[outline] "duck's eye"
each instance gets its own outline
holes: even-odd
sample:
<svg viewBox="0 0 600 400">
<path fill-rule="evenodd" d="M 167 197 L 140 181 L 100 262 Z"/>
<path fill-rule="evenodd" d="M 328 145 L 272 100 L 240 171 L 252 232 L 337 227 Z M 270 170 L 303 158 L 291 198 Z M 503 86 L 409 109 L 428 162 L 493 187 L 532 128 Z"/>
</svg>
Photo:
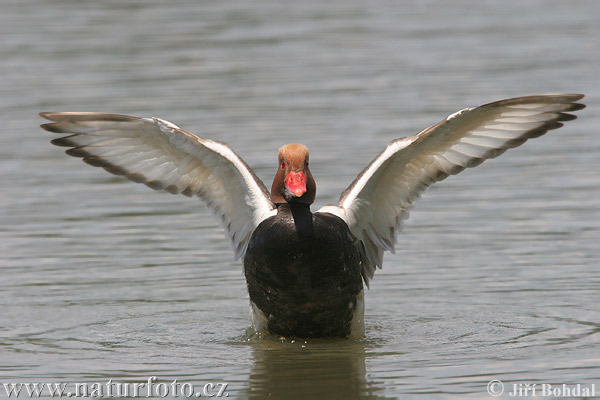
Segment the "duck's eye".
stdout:
<svg viewBox="0 0 600 400">
<path fill-rule="evenodd" d="M 282 161 L 281 164 L 281 168 L 284 169 L 286 165 L 284 161 Z"/>
</svg>

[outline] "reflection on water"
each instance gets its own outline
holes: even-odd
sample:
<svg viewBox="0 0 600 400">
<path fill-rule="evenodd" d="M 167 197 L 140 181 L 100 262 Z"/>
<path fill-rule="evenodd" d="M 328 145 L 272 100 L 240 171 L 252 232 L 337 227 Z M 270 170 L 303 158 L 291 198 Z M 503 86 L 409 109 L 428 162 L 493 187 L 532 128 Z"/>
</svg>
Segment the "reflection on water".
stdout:
<svg viewBox="0 0 600 400">
<path fill-rule="evenodd" d="M 367 384 L 365 361 L 365 341 L 343 340 L 304 340 L 278 340 L 274 338 L 252 340 L 253 364 L 249 380 L 248 397 L 254 399 L 267 397 L 297 399 L 316 398 L 349 399 L 361 397 L 378 398 L 374 394 L 378 391 Z"/>
<path fill-rule="evenodd" d="M 600 318 L 598 286 L 600 282 L 598 136 L 600 2 L 410 1 L 405 2 L 241 1 L 216 2 L 139 0 L 103 2 L 4 0 L 0 21 L 2 134 L 0 140 L 0 383 L 14 381 L 105 382 L 109 380 L 145 383 L 150 376 L 202 385 L 208 382 L 229 382 L 230 397 L 273 398 L 394 398 L 415 395 L 487 398 L 486 383 L 495 378 L 508 384 L 534 382 L 598 384 Z M 271 181 L 279 145 L 303 141 L 311 150 L 311 168 L 318 185 L 316 207 L 332 202 L 388 141 L 415 133 L 459 109 L 507 97 L 546 92 L 583 92 L 588 106 L 575 122 L 435 186 L 418 202 L 399 239 L 396 255 L 387 254 L 366 295 L 366 339 L 359 341 L 292 341 L 269 337 L 248 340 L 248 299 L 240 262 L 235 262 L 219 225 L 198 200 L 155 192 L 79 162 L 48 143 L 53 136 L 39 129 L 39 111 L 99 111 L 161 117 L 208 138 L 228 142 L 267 183 Z"/>
</svg>

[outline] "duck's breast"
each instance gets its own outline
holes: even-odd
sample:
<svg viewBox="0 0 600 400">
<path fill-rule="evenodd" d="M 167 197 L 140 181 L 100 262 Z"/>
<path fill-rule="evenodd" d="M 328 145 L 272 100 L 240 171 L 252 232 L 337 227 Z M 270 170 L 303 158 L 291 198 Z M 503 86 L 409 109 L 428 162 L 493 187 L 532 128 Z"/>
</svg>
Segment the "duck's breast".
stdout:
<svg viewBox="0 0 600 400">
<path fill-rule="evenodd" d="M 281 213 L 263 221 L 252 235 L 245 258 L 244 264 L 250 299 L 264 315 L 270 332 L 290 336 L 309 337 L 348 336 L 350 328 L 357 301 L 356 297 L 362 290 L 360 255 L 355 240 L 344 221 L 337 217 L 326 213 L 307 214 L 303 212 Z"/>
</svg>

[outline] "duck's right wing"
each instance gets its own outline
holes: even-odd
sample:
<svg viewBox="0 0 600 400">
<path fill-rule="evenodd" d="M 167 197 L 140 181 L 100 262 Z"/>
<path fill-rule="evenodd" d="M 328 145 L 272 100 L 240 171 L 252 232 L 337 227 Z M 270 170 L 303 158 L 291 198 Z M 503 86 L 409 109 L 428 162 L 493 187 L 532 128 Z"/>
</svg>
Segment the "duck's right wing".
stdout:
<svg viewBox="0 0 600 400">
<path fill-rule="evenodd" d="M 71 147 L 65 152 L 71 156 L 80 157 L 88 164 L 103 168 L 111 173 L 123 176 L 135 182 L 143 183 L 154 189 L 191 196 L 197 196 L 204 200 L 221 221 L 232 244 L 236 258 L 243 257 L 251 234 L 261 221 L 273 214 L 274 206 L 270 200 L 266 187 L 245 162 L 226 144 L 201 138 L 183 130 L 171 123 L 157 118 L 142 118 L 124 115 L 89 112 L 40 113 L 43 118 L 54 121 L 40 126 L 47 131 L 68 135 L 52 140 L 53 145 Z"/>
<path fill-rule="evenodd" d="M 541 136 L 549 130 L 561 127 L 563 122 L 577 118 L 568 112 L 581 110 L 585 105 L 577 103 L 584 96 L 577 94 L 561 94 L 522 97 L 499 101 L 477 107 L 465 109 L 451 115 L 441 122 L 422 131 L 414 136 L 395 140 L 365 168 L 352 184 L 342 193 L 338 206 L 325 206 L 320 211 L 334 214 L 345 220 L 351 231 L 362 243 L 363 259 L 363 277 L 367 283 L 373 276 L 377 266 L 381 268 L 384 250 L 394 251 L 397 230 L 401 227 L 401 222 L 408 217 L 409 210 L 424 190 L 432 184 L 469 167 L 477 166 L 485 160 L 496 157 L 510 148 L 517 147 L 529 139 Z"/>
</svg>

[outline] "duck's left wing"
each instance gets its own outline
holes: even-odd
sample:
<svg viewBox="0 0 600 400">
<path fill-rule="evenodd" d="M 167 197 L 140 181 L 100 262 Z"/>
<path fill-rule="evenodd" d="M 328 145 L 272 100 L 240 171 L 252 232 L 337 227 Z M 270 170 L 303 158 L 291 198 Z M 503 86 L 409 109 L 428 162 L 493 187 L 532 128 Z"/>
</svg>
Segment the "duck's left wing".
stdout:
<svg viewBox="0 0 600 400">
<path fill-rule="evenodd" d="M 40 113 L 42 117 L 54 122 L 41 125 L 44 130 L 67 135 L 51 141 L 56 145 L 70 148 L 65 152 L 71 156 L 80 157 L 88 164 L 103 168 L 111 173 L 123 176 L 135 182 L 143 183 L 154 189 L 200 197 L 220 219 L 231 242 L 237 259 L 243 256 L 252 233 L 261 221 L 270 215 L 274 209 L 266 187 L 245 162 L 227 144 L 202 138 L 181 129 L 172 123 L 156 118 L 142 118 L 125 115 L 88 112 L 60 112 L 56 113 Z"/>
<path fill-rule="evenodd" d="M 381 267 L 385 249 L 393 253 L 396 240 L 396 233 L 404 219 L 408 218 L 409 210 L 424 190 L 432 184 L 469 167 L 477 166 L 485 160 L 500 155 L 508 149 L 519 146 L 529 139 L 541 136 L 549 130 L 561 127 L 563 122 L 577 118 L 568 112 L 583 109 L 584 105 L 576 102 L 585 96 L 577 94 L 561 94 L 522 97 L 499 101 L 473 108 L 465 109 L 451 115 L 441 122 L 426 129 L 414 136 L 395 140 L 361 172 L 354 182 L 342 193 L 338 206 L 325 206 L 319 211 L 333 213 L 345 220 L 353 234 L 360 240 L 363 254 L 363 277 L 367 283 L 373 276 L 377 267 Z"/>
</svg>

